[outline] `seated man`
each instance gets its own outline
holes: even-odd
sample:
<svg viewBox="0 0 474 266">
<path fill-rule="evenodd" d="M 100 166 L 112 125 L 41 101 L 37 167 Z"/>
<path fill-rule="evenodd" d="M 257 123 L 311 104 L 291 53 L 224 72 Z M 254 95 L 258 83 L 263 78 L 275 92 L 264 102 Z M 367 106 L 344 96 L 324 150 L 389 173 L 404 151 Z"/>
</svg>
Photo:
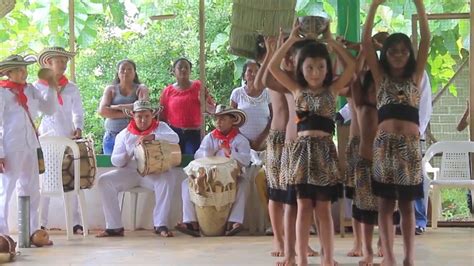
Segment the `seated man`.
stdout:
<svg viewBox="0 0 474 266">
<path fill-rule="evenodd" d="M 240 134 L 237 128 L 245 124 L 246 116 L 243 111 L 220 105 L 216 109 L 214 116 L 216 129 L 206 135 L 201 143 L 200 147 L 195 154 L 195 159 L 214 156 L 225 157 L 235 159 L 239 164 L 239 166 L 248 166 L 250 162 L 250 146 L 249 142 L 244 136 Z M 227 236 L 232 236 L 242 231 L 245 207 L 246 200 L 249 188 L 249 182 L 245 177 L 239 176 L 237 182 L 237 193 L 229 216 L 225 234 Z M 183 213 L 183 223 L 178 223 L 175 228 L 181 232 L 196 237 L 200 236 L 198 223 L 194 205 L 191 201 L 189 193 L 188 180 L 183 180 L 182 185 Z"/>
<path fill-rule="evenodd" d="M 151 174 L 141 177 L 137 171 L 137 163 L 134 157 L 134 152 L 135 146 L 145 141 L 154 140 L 161 140 L 176 144 L 179 142 L 179 137 L 166 123 L 158 121 L 155 117 L 157 113 L 156 109 L 152 108 L 150 101 L 137 100 L 133 105 L 133 111 L 126 113 L 133 118 L 127 127 L 117 135 L 115 145 L 111 157 L 112 164 L 119 168 L 101 175 L 98 180 L 97 185 L 101 195 L 106 224 L 106 229 L 95 236 L 99 237 L 120 236 L 124 236 L 124 228 L 121 219 L 121 212 L 119 206 L 118 193 L 137 186 L 145 187 L 154 190 L 155 194 L 155 207 L 153 213 L 154 227 L 155 233 L 165 237 L 171 237 L 174 235 L 168 230 L 167 223 L 167 219 L 170 213 L 171 205 L 171 197 L 175 184 L 175 179 L 170 171 L 158 174 Z"/>
</svg>

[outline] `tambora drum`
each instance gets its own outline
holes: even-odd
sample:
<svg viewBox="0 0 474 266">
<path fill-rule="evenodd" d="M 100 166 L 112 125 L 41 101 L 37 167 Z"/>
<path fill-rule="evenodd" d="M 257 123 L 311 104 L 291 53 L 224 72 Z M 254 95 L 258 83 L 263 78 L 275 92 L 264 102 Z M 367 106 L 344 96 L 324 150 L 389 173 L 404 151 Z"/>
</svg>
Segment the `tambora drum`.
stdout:
<svg viewBox="0 0 474 266">
<path fill-rule="evenodd" d="M 181 152 L 179 144 L 174 144 L 164 141 L 156 140 L 151 141 L 147 141 L 141 144 L 136 147 L 134 152 L 137 163 L 137 171 L 141 176 L 145 176 L 149 174 L 155 174 L 162 173 L 167 171 L 171 168 L 177 166 L 181 164 Z"/>
<path fill-rule="evenodd" d="M 237 161 L 224 157 L 207 157 L 193 160 L 184 170 L 189 175 L 189 190 L 191 201 L 194 203 L 197 217 L 202 233 L 207 236 L 220 236 L 224 234 L 227 220 L 235 198 L 237 189 L 236 180 L 240 173 L 240 169 Z"/>
<path fill-rule="evenodd" d="M 80 189 L 87 189 L 92 187 L 94 182 L 97 170 L 97 165 L 93 141 L 89 138 L 87 139 L 80 139 L 74 140 L 78 146 L 80 151 Z M 66 148 L 65 154 L 62 166 L 62 175 L 64 191 L 69 191 L 74 190 L 74 159 L 72 150 L 70 148 Z"/>
</svg>

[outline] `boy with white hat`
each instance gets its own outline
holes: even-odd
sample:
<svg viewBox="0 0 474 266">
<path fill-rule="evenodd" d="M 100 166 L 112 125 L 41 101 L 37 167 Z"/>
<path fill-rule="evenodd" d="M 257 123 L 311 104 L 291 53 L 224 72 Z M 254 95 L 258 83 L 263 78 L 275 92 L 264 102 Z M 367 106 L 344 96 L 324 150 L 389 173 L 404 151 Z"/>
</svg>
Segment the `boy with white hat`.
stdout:
<svg viewBox="0 0 474 266">
<path fill-rule="evenodd" d="M 243 111 L 222 105 L 218 105 L 214 115 L 216 129 L 205 136 L 201 143 L 200 147 L 195 154 L 195 159 L 214 156 L 231 158 L 236 160 L 243 167 L 250 165 L 250 142 L 239 132 L 238 128 L 244 124 L 246 120 L 246 115 Z M 241 176 L 237 178 L 237 193 L 227 223 L 225 235 L 232 236 L 242 231 L 246 200 L 249 188 L 249 181 L 245 178 Z M 196 237 L 200 236 L 198 223 L 194 205 L 190 199 L 188 181 L 187 179 L 182 182 L 183 222 L 176 225 L 174 228 L 183 233 Z"/>
<path fill-rule="evenodd" d="M 63 47 L 49 47 L 40 52 L 38 58 L 38 62 L 41 67 L 51 69 L 53 73 L 54 77 L 58 84 L 56 90 L 58 106 L 58 110 L 53 114 L 49 115 L 44 114 L 39 127 L 39 135 L 58 136 L 73 138 L 81 138 L 84 124 L 84 111 L 79 90 L 76 84 L 69 81 L 64 74 L 67 68 L 67 64 L 70 59 L 75 56 L 75 53 L 66 51 Z M 78 210 L 78 202 L 76 197 L 72 199 L 73 209 L 73 232 L 76 234 L 82 234 L 81 217 Z M 40 224 L 43 229 L 47 226 L 48 220 L 50 197 L 43 197 L 41 203 L 42 210 L 40 220 Z M 38 79 L 34 84 L 44 96 L 48 90 L 48 82 L 42 79 Z"/>
<path fill-rule="evenodd" d="M 55 92 L 56 82 L 50 73 L 42 71 L 46 76 L 49 86 L 45 94 L 41 95 L 38 90 L 26 81 L 28 75 L 26 66 L 35 63 L 36 59 L 28 56 L 24 58 L 19 55 L 12 55 L 0 62 L 0 76 L 8 76 L 7 80 L 0 80 L 0 174 L 0 219 L 0 233 L 9 234 L 8 221 L 8 206 L 15 186 L 19 196 L 30 196 L 30 228 L 32 232 L 39 228 L 38 221 L 38 211 L 40 195 L 39 190 L 39 176 L 37 150 L 40 147 L 33 122 L 39 110 L 45 114 L 52 114 L 56 111 L 57 103 Z"/>
</svg>

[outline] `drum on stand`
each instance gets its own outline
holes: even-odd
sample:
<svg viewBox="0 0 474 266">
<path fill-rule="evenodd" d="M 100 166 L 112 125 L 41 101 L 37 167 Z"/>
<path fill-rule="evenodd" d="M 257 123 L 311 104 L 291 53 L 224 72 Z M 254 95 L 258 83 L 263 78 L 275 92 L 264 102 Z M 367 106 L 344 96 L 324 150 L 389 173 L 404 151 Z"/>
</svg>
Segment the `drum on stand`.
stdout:
<svg viewBox="0 0 474 266">
<path fill-rule="evenodd" d="M 79 147 L 80 155 L 80 189 L 88 189 L 92 187 L 94 183 L 95 178 L 97 171 L 97 165 L 96 158 L 93 141 L 90 137 L 86 139 L 78 139 L 74 140 Z M 64 190 L 65 192 L 69 191 L 74 190 L 74 158 L 72 150 L 67 147 L 64 157 L 62 165 L 62 177 Z"/>
<path fill-rule="evenodd" d="M 194 203 L 197 217 L 202 234 L 208 236 L 220 236 L 224 235 L 228 218 L 235 199 L 237 188 L 236 180 L 240 173 L 240 169 L 237 161 L 224 157 L 208 157 L 193 160 L 184 170 L 189 177 L 188 181 L 189 186 L 190 200 Z"/>
<path fill-rule="evenodd" d="M 137 171 L 141 176 L 145 176 L 149 174 L 155 174 L 162 173 L 168 171 L 170 168 L 181 165 L 181 152 L 179 144 L 173 144 L 166 141 L 154 140 L 152 141 L 147 141 L 141 144 L 136 147 L 134 152 L 137 163 Z"/>
</svg>

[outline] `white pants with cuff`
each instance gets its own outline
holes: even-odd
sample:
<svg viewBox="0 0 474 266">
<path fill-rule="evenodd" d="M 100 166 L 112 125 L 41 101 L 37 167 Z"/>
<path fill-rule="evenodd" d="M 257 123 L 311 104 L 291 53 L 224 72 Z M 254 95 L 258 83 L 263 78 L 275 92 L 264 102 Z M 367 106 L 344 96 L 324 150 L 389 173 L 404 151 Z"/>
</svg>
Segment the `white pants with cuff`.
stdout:
<svg viewBox="0 0 474 266">
<path fill-rule="evenodd" d="M 99 177 L 97 184 L 102 201 L 104 214 L 106 222 L 106 229 L 114 229 L 123 228 L 123 224 L 121 218 L 121 214 L 118 197 L 119 193 L 134 187 L 139 186 L 153 190 L 155 193 L 155 206 L 153 212 L 153 222 L 155 227 L 162 226 L 167 226 L 168 218 L 170 214 L 171 206 L 172 194 L 174 190 L 176 182 L 175 178 L 171 170 L 160 174 L 153 174 L 142 177 L 137 173 L 136 164 L 132 163 L 123 168 L 119 168 L 105 173 Z"/>
<path fill-rule="evenodd" d="M 5 173 L 0 174 L 0 233 L 5 234 L 9 234 L 8 220 L 9 210 L 9 202 L 15 188 L 18 196 L 30 196 L 30 232 L 33 232 L 39 228 L 39 204 L 40 200 L 39 177 L 37 153 L 36 148 L 28 151 L 20 151 L 7 153 L 5 157 Z"/>
</svg>

